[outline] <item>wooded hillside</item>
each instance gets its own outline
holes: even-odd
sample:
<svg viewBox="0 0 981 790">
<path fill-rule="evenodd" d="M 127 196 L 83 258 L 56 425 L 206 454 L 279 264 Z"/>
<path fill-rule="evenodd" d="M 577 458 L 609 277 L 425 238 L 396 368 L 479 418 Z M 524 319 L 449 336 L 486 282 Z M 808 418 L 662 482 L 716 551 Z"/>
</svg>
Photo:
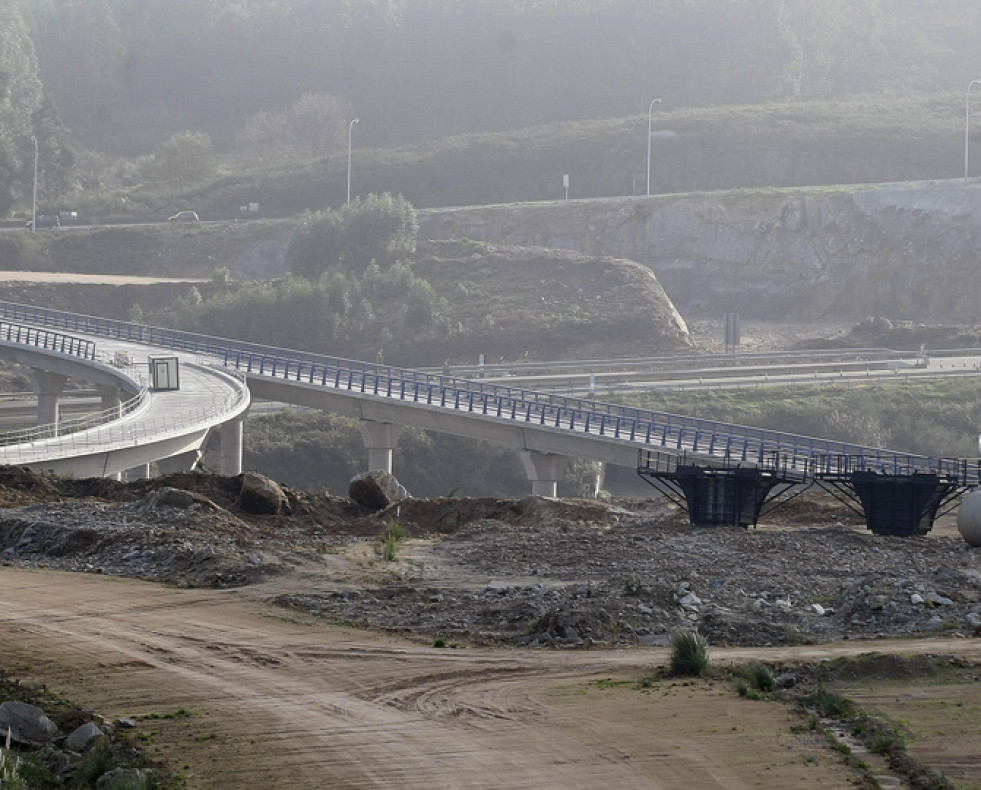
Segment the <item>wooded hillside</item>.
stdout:
<svg viewBox="0 0 981 790">
<path fill-rule="evenodd" d="M 459 134 L 519 129 L 547 123 L 645 116 L 654 97 L 663 99 L 655 114 L 707 106 L 836 102 L 869 95 L 897 100 L 919 93 L 957 95 L 943 105 L 957 105 L 969 81 L 981 75 L 981 50 L 976 45 L 981 9 L 973 0 L 825 0 L 449 0 L 54 0 L 7 0 L 0 9 L 0 215 L 29 202 L 34 163 L 32 133 L 39 140 L 39 199 L 50 209 L 83 199 L 106 213 L 126 213 L 125 189 L 146 182 L 162 183 L 178 194 L 215 169 L 214 156 L 239 157 L 223 166 L 272 166 L 344 152 L 350 133 L 359 147 L 402 146 Z M 583 163 L 565 156 L 560 174 Z"/>
</svg>

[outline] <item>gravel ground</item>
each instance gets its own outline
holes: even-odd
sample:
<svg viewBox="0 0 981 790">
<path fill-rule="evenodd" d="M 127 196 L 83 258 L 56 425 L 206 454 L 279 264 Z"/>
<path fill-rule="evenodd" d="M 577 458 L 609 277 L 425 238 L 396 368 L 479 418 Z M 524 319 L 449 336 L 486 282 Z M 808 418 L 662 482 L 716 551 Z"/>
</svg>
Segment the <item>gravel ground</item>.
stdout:
<svg viewBox="0 0 981 790">
<path fill-rule="evenodd" d="M 968 638 L 981 635 L 981 549 L 971 548 L 951 529 L 913 538 L 872 536 L 840 505 L 817 495 L 803 497 L 760 528 L 694 529 L 674 506 L 657 500 L 606 504 L 590 500 L 492 499 L 410 500 L 398 513 L 409 534 L 392 562 L 382 558 L 379 539 L 385 521 L 345 499 L 290 494 L 292 516 L 252 516 L 235 505 L 237 479 L 190 474 L 130 484 L 65 480 L 60 488 L 24 472 L 18 483 L 7 479 L 0 489 L 8 506 L 0 513 L 0 563 L 129 576 L 183 586 L 236 586 L 264 583 L 278 603 L 360 626 L 406 632 L 449 643 L 495 643 L 547 647 L 582 647 L 594 644 L 665 645 L 675 629 L 695 627 L 714 644 L 751 645 L 819 643 L 848 639 L 945 635 Z"/>
</svg>

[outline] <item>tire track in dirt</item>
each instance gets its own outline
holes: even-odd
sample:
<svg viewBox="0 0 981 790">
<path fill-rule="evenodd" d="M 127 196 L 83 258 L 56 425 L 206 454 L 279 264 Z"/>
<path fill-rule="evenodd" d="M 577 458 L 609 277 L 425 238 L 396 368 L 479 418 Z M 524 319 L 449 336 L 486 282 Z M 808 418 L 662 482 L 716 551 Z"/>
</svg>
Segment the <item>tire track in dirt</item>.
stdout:
<svg viewBox="0 0 981 790">
<path fill-rule="evenodd" d="M 643 694 L 629 684 L 604 689 L 597 681 L 607 677 L 636 678 L 665 659 L 665 650 L 530 651 L 497 649 L 435 649 L 381 635 L 330 626 L 299 613 L 271 608 L 244 591 L 181 590 L 125 580 L 4 568 L 0 572 L 0 663 L 26 680 L 39 680 L 108 716 L 163 714 L 183 708 L 194 714 L 187 718 L 142 720 L 161 756 L 187 766 L 188 788 L 453 788 L 590 789 L 616 784 L 632 788 L 846 787 L 852 778 L 828 749 L 795 741 L 789 730 L 792 720 L 784 709 L 739 699 L 725 683 L 687 688 L 676 682 Z M 718 652 L 715 660 L 753 656 L 831 655 L 835 647 Z M 841 648 L 855 653 L 878 646 L 866 643 Z"/>
</svg>

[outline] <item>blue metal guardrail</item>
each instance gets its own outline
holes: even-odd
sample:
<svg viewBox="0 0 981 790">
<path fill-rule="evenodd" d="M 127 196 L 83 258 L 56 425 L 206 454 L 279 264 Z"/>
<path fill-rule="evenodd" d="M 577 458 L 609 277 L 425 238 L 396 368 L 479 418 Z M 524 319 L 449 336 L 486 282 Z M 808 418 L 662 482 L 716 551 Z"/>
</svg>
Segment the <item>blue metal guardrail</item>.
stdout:
<svg viewBox="0 0 981 790">
<path fill-rule="evenodd" d="M 0 301 L 0 318 L 217 357 L 240 372 L 436 406 L 633 443 L 640 449 L 660 449 L 710 458 L 726 464 L 764 465 L 769 457 L 779 456 L 784 467 L 815 476 L 839 476 L 857 468 L 889 474 L 934 473 L 967 485 L 976 485 L 981 477 L 976 460 L 936 458 L 629 407 L 467 379 L 304 352 Z"/>
<path fill-rule="evenodd" d="M 0 340 L 10 343 L 29 345 L 42 349 L 78 357 L 89 360 L 94 360 L 96 352 L 96 343 L 57 332 L 22 325 L 5 321 L 0 321 Z"/>
</svg>

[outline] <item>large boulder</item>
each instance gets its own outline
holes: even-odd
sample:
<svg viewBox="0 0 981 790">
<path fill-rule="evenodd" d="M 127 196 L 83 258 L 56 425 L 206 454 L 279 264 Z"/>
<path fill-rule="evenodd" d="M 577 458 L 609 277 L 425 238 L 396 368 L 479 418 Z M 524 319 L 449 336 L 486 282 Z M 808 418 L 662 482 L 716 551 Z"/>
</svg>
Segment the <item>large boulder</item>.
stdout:
<svg viewBox="0 0 981 790">
<path fill-rule="evenodd" d="M 348 492 L 349 498 L 364 507 L 373 510 L 383 510 L 408 498 L 406 490 L 392 474 L 382 470 L 374 470 L 357 475 L 350 481 Z"/>
<path fill-rule="evenodd" d="M 100 776 L 96 784 L 96 790 L 113 790 L 143 786 L 146 780 L 147 774 L 140 769 L 128 767 L 119 767 L 110 770 Z"/>
<path fill-rule="evenodd" d="M 245 472 L 242 477 L 242 483 L 239 495 L 239 504 L 242 509 L 249 513 L 257 515 L 274 515 L 290 512 L 289 501 L 282 487 L 274 481 L 260 474 L 253 472 Z"/>
<path fill-rule="evenodd" d="M 94 741 L 105 736 L 102 731 L 94 722 L 87 722 L 78 727 L 66 737 L 64 744 L 65 748 L 71 751 L 81 753 Z"/>
<path fill-rule="evenodd" d="M 187 509 L 195 505 L 199 505 L 208 510 L 215 510 L 219 509 L 217 505 L 207 497 L 201 494 L 177 488 L 165 486 L 149 492 L 140 502 L 140 506 L 149 509 L 169 508 L 182 509 Z"/>
<path fill-rule="evenodd" d="M 0 704 L 0 735 L 4 738 L 9 734 L 12 741 L 26 745 L 39 747 L 45 745 L 61 735 L 60 731 L 53 721 L 48 718 L 39 707 L 22 702 L 9 700 Z"/>
</svg>

